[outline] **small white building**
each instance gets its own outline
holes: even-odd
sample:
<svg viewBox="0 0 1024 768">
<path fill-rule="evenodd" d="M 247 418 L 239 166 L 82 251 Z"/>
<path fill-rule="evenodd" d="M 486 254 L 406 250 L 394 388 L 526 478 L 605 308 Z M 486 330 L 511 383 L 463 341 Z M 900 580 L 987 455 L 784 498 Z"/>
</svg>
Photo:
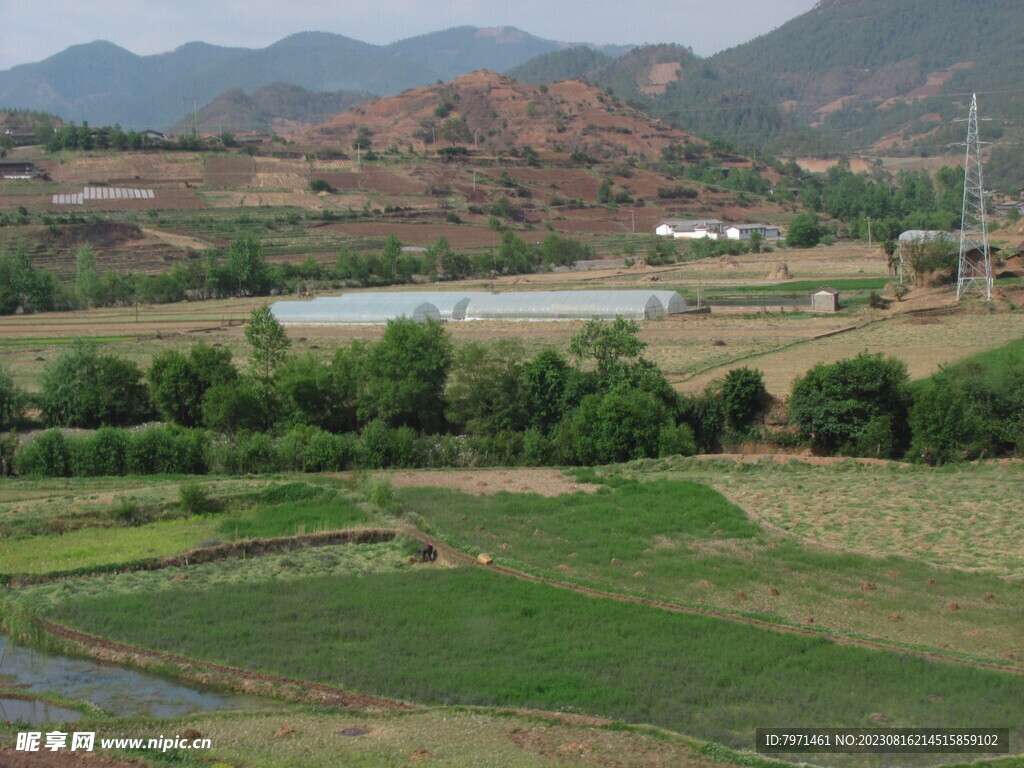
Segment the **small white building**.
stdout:
<svg viewBox="0 0 1024 768">
<path fill-rule="evenodd" d="M 839 308 L 839 292 L 829 287 L 824 287 L 812 294 L 812 303 L 811 310 L 818 312 L 836 312 Z"/>
<path fill-rule="evenodd" d="M 659 223 L 655 229 L 655 234 L 676 238 L 683 238 L 698 239 L 706 237 L 715 241 L 723 235 L 723 222 L 714 219 L 706 220 L 692 220 L 670 219 Z"/>
<path fill-rule="evenodd" d="M 749 240 L 752 234 L 755 232 L 759 233 L 763 239 L 780 239 L 780 230 L 776 227 L 771 225 L 758 223 L 740 224 L 731 225 L 725 228 L 725 235 L 728 239 L 739 240 Z"/>
</svg>

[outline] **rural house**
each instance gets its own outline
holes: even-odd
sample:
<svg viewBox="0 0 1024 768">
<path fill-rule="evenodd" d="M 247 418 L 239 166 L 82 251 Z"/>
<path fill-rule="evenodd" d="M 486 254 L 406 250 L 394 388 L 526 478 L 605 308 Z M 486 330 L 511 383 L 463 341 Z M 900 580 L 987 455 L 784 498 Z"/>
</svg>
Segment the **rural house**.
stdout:
<svg viewBox="0 0 1024 768">
<path fill-rule="evenodd" d="M 705 237 L 715 240 L 723 235 L 723 222 L 716 220 L 692 220 L 668 219 L 659 223 L 655 229 L 655 234 L 677 238 L 684 238 L 699 239 Z"/>
<path fill-rule="evenodd" d="M 777 239 L 781 236 L 778 228 L 772 225 L 757 223 L 750 224 L 737 224 L 726 227 L 725 231 L 725 235 L 728 239 L 739 240 L 749 240 L 752 234 L 755 232 L 759 233 L 763 239 Z"/>
</svg>

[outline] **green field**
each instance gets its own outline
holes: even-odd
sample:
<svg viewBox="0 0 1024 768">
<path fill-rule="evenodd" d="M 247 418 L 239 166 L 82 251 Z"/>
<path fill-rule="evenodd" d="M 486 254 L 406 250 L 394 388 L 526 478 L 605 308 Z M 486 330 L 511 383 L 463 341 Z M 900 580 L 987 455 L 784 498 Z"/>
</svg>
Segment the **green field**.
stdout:
<svg viewBox="0 0 1024 768">
<path fill-rule="evenodd" d="M 1024 733 L 1024 681 L 1022 677 L 831 643 L 823 639 L 783 634 L 737 624 L 586 597 L 568 591 L 469 568 L 431 569 L 409 567 L 373 577 L 331 575 L 284 581 L 272 579 L 193 589 L 189 582 L 160 592 L 159 599 L 139 590 L 71 600 L 46 612 L 50 618 L 105 637 L 228 665 L 343 686 L 352 690 L 427 703 L 526 707 L 582 713 L 657 726 L 736 747 L 750 746 L 755 723 L 802 723 L 811 712 L 817 725 L 870 727 L 872 714 L 882 713 L 892 726 L 1008 725 L 1019 739 Z"/>
</svg>

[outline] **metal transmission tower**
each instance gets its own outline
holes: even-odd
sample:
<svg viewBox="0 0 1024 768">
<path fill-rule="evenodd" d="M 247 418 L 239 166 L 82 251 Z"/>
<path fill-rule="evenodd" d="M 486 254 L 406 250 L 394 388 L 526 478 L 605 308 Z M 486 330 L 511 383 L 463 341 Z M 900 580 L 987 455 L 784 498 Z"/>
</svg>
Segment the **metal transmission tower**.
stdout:
<svg viewBox="0 0 1024 768">
<path fill-rule="evenodd" d="M 968 122 L 968 131 L 966 143 L 965 182 L 958 266 L 957 300 L 974 287 L 979 288 L 986 300 L 990 302 L 993 282 L 989 243 L 987 233 L 978 126 L 976 94 L 972 94 L 972 99 Z"/>
</svg>

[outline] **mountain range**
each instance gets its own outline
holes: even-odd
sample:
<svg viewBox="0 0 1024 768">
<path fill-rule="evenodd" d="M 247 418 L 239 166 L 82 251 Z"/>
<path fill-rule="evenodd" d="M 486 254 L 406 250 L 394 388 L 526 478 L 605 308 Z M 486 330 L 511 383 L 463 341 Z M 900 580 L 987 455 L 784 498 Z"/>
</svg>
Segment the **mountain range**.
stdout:
<svg viewBox="0 0 1024 768">
<path fill-rule="evenodd" d="M 570 45 L 539 38 L 514 28 L 481 29 L 467 26 L 415 37 L 385 46 L 370 45 L 341 35 L 322 32 L 296 33 L 262 49 L 221 47 L 194 41 L 165 54 L 139 56 L 104 40 L 73 46 L 40 62 L 20 65 L 0 73 L 0 107 L 37 110 L 56 114 L 65 120 L 100 125 L 120 124 L 124 129 L 166 128 L 232 88 L 250 92 L 275 83 L 287 83 L 314 92 L 353 91 L 389 95 L 483 68 L 504 70 L 538 55 Z M 620 56 L 629 46 L 613 46 L 603 49 Z"/>
<path fill-rule="evenodd" d="M 983 138 L 1010 146 L 1024 134 L 1024 93 L 1016 85 L 1024 63 L 1024 26 L 1019 23 L 1021 0 L 821 0 L 810 11 L 751 41 L 702 60 L 680 44 L 608 47 L 580 46 L 538 38 L 515 28 L 459 27 L 379 46 L 324 32 L 299 33 L 259 50 L 191 43 L 159 56 L 138 56 L 104 41 L 74 46 L 46 60 L 0 72 L 0 106 L 47 111 L 76 122 L 164 128 L 199 110 L 234 129 L 321 122 L 335 105 L 355 104 L 369 95 L 387 96 L 487 68 L 536 85 L 580 77 L 613 93 L 618 99 L 691 133 L 781 155 L 832 154 L 855 151 L 891 154 L 941 153 L 963 137 L 962 124 L 972 93 L 978 93 L 983 116 Z M 286 98 L 267 99 L 255 93 L 275 83 L 296 87 Z"/>
</svg>

